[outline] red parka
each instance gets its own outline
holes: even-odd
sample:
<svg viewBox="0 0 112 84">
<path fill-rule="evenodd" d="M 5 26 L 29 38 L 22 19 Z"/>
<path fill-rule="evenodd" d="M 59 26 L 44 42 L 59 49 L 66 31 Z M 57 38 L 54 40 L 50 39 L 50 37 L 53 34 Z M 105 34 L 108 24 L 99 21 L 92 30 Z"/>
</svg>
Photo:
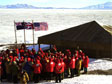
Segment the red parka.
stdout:
<svg viewBox="0 0 112 84">
<path fill-rule="evenodd" d="M 33 65 L 35 75 L 36 74 L 40 74 L 42 69 L 42 66 L 39 60 L 36 60 L 36 64 Z"/>
<path fill-rule="evenodd" d="M 75 67 L 75 58 L 73 56 L 70 60 L 69 67 L 72 69 L 76 68 Z"/>
<path fill-rule="evenodd" d="M 89 63 L 89 59 L 87 55 L 84 60 L 84 67 L 87 68 Z"/>
<path fill-rule="evenodd" d="M 19 58 L 19 62 L 24 62 L 24 57 L 22 56 L 20 60 Z"/>
<path fill-rule="evenodd" d="M 24 50 L 22 49 L 20 49 L 20 56 L 23 56 L 24 54 Z"/>
<path fill-rule="evenodd" d="M 61 59 L 62 68 L 61 72 L 63 73 L 65 68 L 65 62 L 64 64 L 63 59 Z"/>
<path fill-rule="evenodd" d="M 18 56 L 19 52 L 19 49 L 18 48 L 16 50 Z"/>
<path fill-rule="evenodd" d="M 65 66 L 65 70 L 67 70 L 69 66 L 69 64 L 67 56 L 65 56 L 64 60 Z"/>
<path fill-rule="evenodd" d="M 62 65 L 59 59 L 58 58 L 57 64 L 55 66 L 55 73 L 57 74 L 61 74 L 62 72 Z"/>
<path fill-rule="evenodd" d="M 53 72 L 54 71 L 55 63 L 54 64 L 52 57 L 48 63 L 47 62 L 46 68 L 47 72 Z"/>
</svg>

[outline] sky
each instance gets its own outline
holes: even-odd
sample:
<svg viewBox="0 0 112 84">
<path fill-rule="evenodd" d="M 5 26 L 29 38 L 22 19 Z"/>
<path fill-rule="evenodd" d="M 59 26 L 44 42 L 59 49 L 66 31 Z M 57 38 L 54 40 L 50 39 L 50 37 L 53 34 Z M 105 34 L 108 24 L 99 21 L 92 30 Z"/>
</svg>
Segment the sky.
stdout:
<svg viewBox="0 0 112 84">
<path fill-rule="evenodd" d="M 0 5 L 4 5 L 19 4 L 27 4 L 39 7 L 63 7 L 74 8 L 78 8 L 92 5 L 101 4 L 107 2 L 112 2 L 112 0 L 0 0 Z"/>
</svg>

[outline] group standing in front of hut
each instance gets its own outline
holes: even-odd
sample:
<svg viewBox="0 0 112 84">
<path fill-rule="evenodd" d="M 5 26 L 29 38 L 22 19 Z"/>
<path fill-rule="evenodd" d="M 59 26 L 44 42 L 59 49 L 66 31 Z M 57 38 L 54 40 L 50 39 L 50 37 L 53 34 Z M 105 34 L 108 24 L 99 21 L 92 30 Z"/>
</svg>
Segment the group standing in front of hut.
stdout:
<svg viewBox="0 0 112 84">
<path fill-rule="evenodd" d="M 40 48 L 38 52 L 37 53 L 35 49 L 29 50 L 23 45 L 22 45 L 20 49 L 9 50 L 8 48 L 5 52 L 4 50 L 0 52 L 0 79 L 2 82 L 5 78 L 7 82 L 19 83 L 17 82 L 19 82 L 23 84 L 27 84 L 28 82 L 32 82 L 37 83 L 43 80 L 49 81 L 54 80 L 55 80 L 56 83 L 60 82 L 65 78 L 73 78 L 75 76 L 80 76 L 81 70 L 86 74 L 88 70 L 87 71 L 89 60 L 88 56 L 81 50 L 74 50 L 73 54 L 70 50 L 71 49 L 66 49 L 64 53 L 63 53 L 56 48 L 56 46 L 54 46 L 51 50 L 47 51 L 44 51 Z"/>
</svg>

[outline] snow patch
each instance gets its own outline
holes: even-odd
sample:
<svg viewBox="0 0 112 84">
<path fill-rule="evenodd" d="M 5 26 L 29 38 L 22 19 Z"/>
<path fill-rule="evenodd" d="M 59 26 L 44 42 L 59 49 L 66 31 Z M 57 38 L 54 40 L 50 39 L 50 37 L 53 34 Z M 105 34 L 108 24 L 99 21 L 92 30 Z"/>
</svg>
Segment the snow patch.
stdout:
<svg viewBox="0 0 112 84">
<path fill-rule="evenodd" d="M 90 58 L 89 66 L 88 69 L 89 71 L 96 70 L 107 70 L 112 69 L 112 61 L 105 60 L 101 59 L 92 59 Z"/>
</svg>

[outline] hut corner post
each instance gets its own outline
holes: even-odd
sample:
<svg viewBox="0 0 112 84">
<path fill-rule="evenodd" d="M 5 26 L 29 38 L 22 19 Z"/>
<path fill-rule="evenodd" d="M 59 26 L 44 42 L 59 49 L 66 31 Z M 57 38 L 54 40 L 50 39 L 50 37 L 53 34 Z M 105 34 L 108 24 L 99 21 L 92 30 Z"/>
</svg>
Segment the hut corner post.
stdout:
<svg viewBox="0 0 112 84">
<path fill-rule="evenodd" d="M 38 44 L 38 48 L 40 51 L 40 44 Z"/>
<path fill-rule="evenodd" d="M 50 50 L 51 48 L 51 43 L 50 45 Z"/>
</svg>

